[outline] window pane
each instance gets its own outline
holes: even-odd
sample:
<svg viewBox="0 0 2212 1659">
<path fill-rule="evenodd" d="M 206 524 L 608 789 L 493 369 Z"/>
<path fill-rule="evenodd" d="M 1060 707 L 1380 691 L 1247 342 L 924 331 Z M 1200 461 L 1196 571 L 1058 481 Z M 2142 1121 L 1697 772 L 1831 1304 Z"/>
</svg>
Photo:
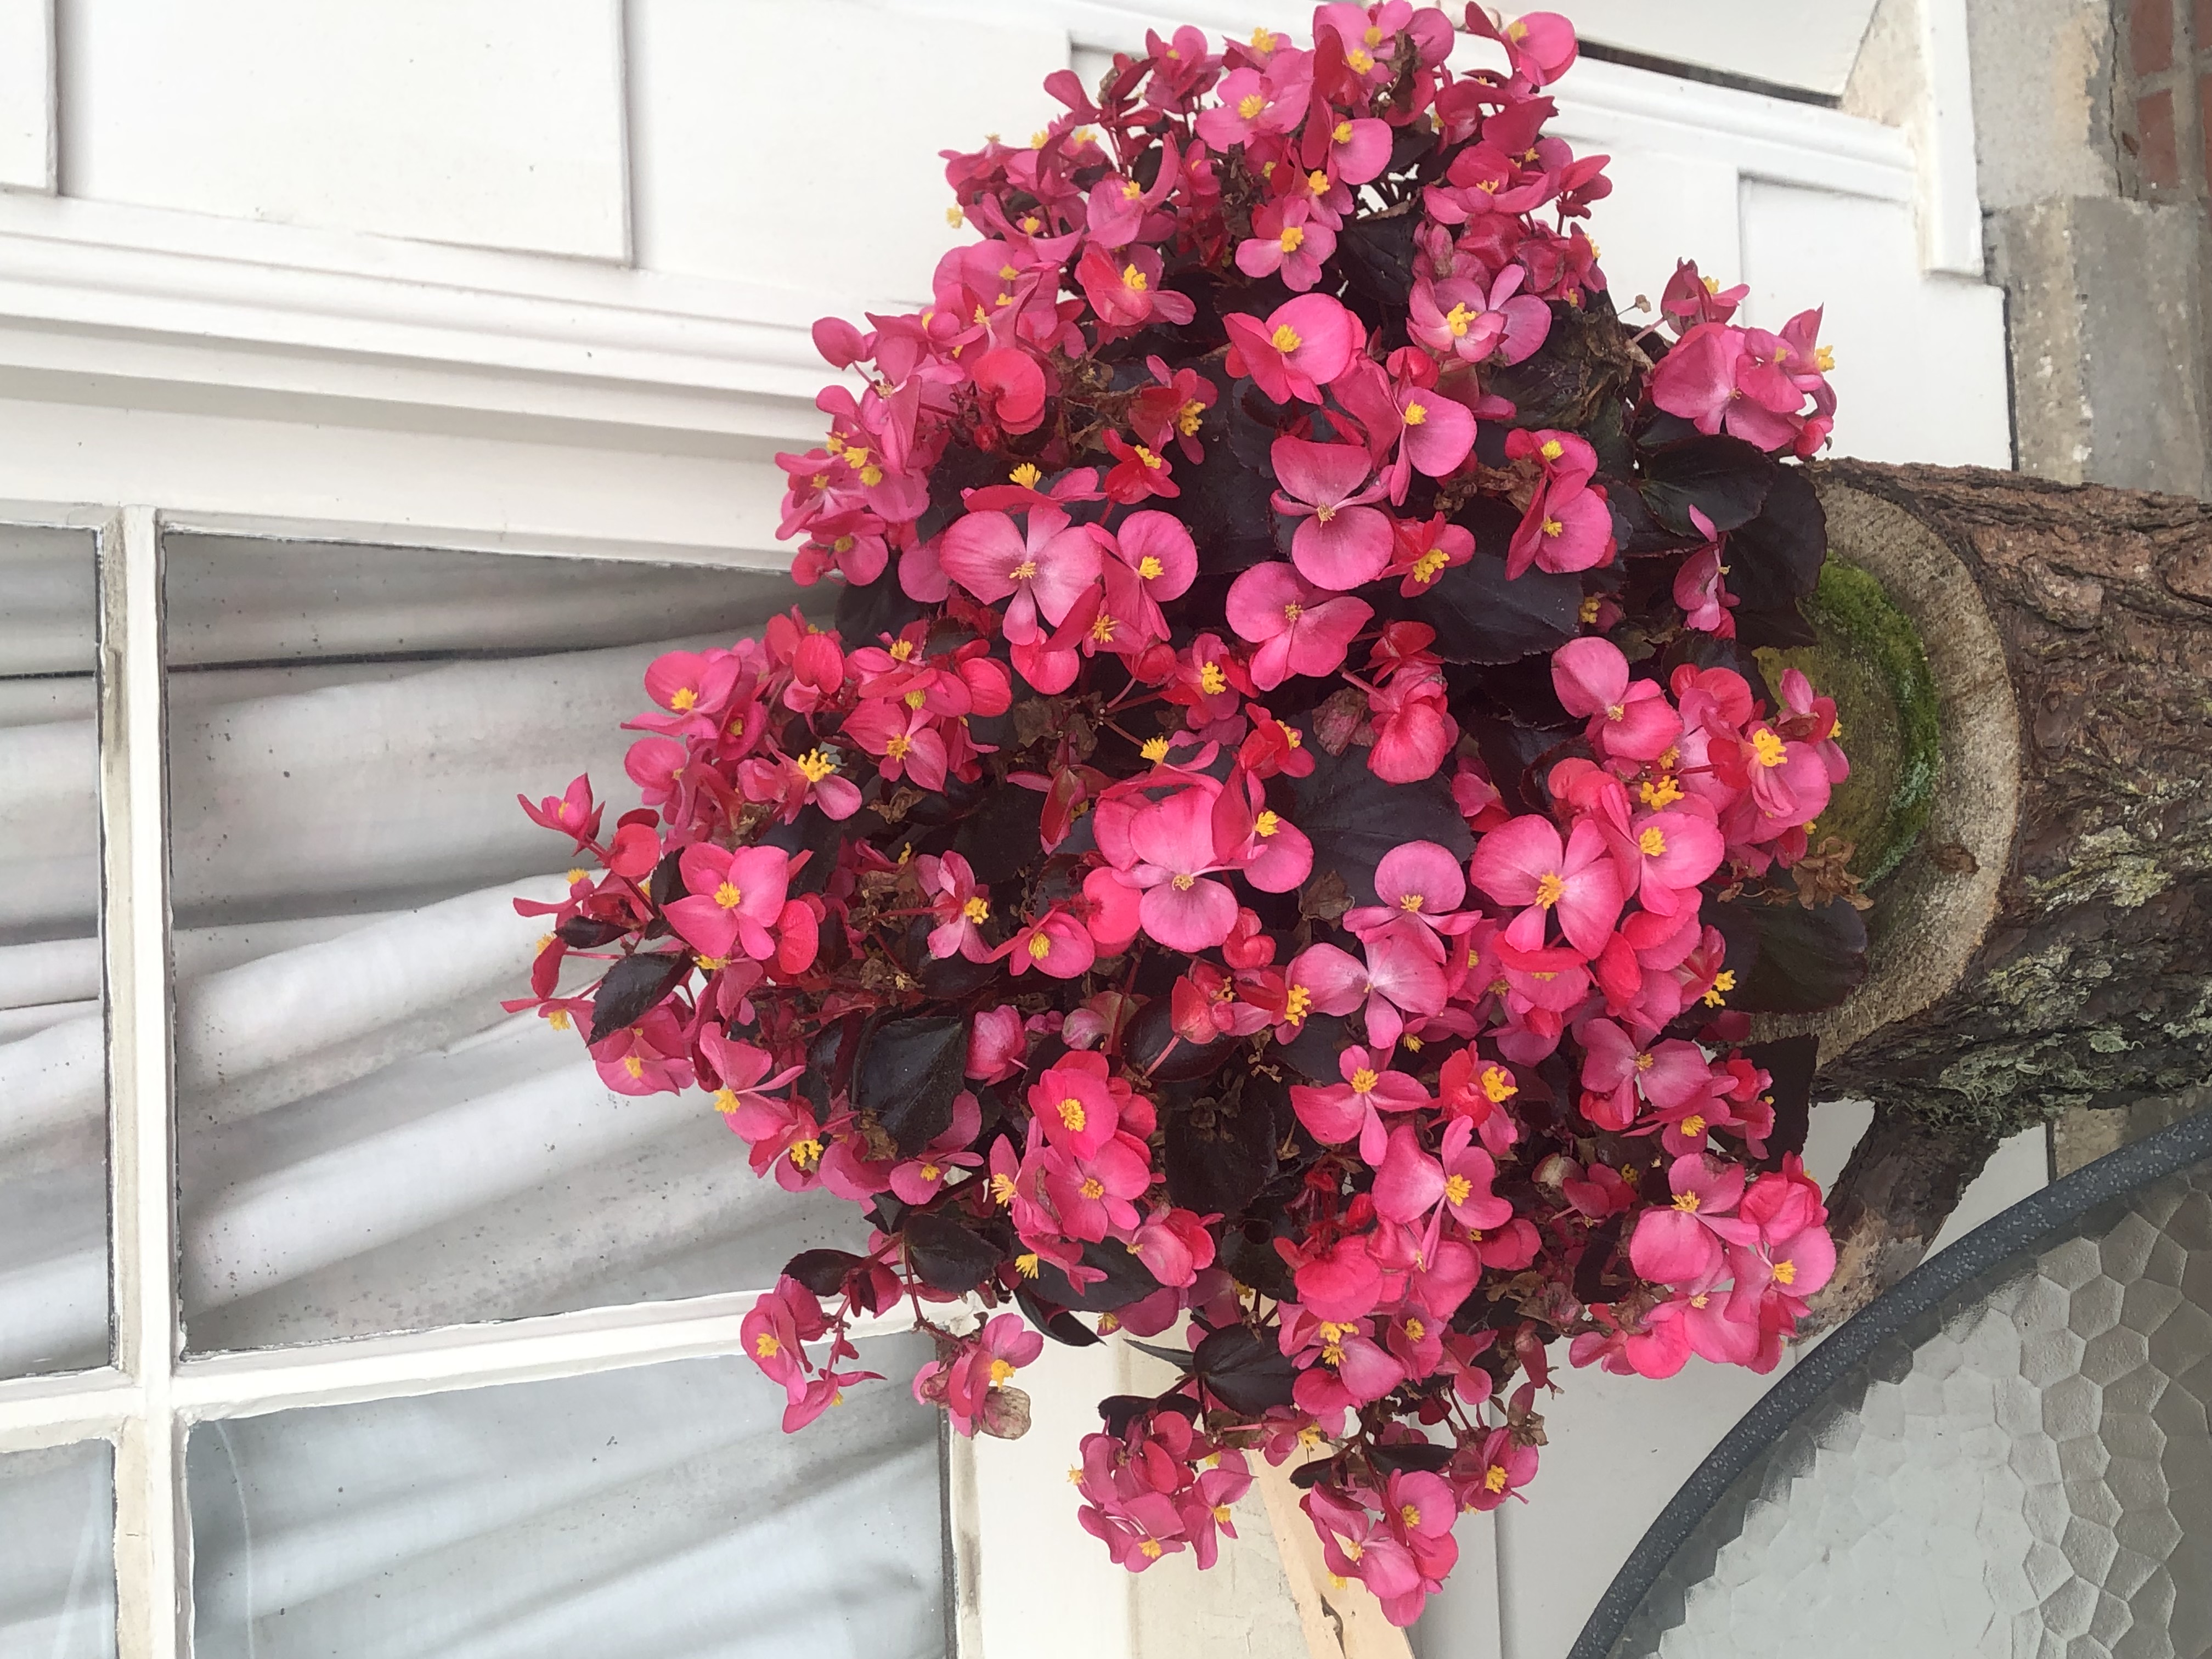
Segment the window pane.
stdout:
<svg viewBox="0 0 2212 1659">
<path fill-rule="evenodd" d="M 6 849 L 6 878 L 0 881 L 0 1376 L 103 1364 L 109 1353 L 105 1026 L 100 923 L 95 544 L 90 532 L 0 526 L 0 848 Z"/>
<path fill-rule="evenodd" d="M 192 1429 L 186 1455 L 199 1659 L 537 1659 L 555 1652 L 617 1659 L 678 1659 L 692 1655 L 903 1659 L 945 1652 L 937 1418 L 896 1380 L 859 1386 L 842 1407 L 794 1437 L 781 1433 L 781 1393 L 742 1358 L 698 1360 L 583 1377 L 203 1424 Z M 922 1338 L 894 1338 L 863 1345 L 867 1366 L 900 1378 L 925 1357 Z"/>
<path fill-rule="evenodd" d="M 101 1442 L 0 1455 L 0 1654 L 39 1656 L 39 1659 L 101 1659 L 116 1652 L 113 1546 L 114 1504 L 112 1447 Z"/>
<path fill-rule="evenodd" d="M 513 896 L 563 897 L 570 843 L 527 822 L 514 797 L 557 795 L 586 766 L 612 817 L 638 801 L 622 765 L 647 664 L 673 644 L 729 641 L 797 596 L 781 576 L 631 563 L 171 536 L 167 554 L 183 1296 L 190 1346 L 201 1352 L 528 1315 L 767 1285 L 793 1250 L 828 1239 L 839 1206 L 759 1183 L 704 1093 L 629 1098 L 606 1091 L 575 1037 L 499 1004 L 523 994 L 542 920 L 517 917 Z"/>
</svg>

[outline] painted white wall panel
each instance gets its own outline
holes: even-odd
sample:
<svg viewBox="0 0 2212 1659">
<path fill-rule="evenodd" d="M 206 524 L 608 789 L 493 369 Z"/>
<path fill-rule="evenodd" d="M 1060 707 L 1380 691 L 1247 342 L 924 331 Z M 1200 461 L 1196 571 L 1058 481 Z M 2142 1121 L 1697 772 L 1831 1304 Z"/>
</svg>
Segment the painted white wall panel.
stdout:
<svg viewBox="0 0 2212 1659">
<path fill-rule="evenodd" d="M 1753 289 L 1743 319 L 1773 328 L 1809 305 L 1826 306 L 1821 338 L 1834 350 L 1838 408 L 1834 431 L 1835 452 L 1878 461 L 2011 466 L 2002 290 L 1968 279 L 1920 274 L 1915 224 L 1909 206 L 1747 179 L 1743 185 L 1743 275 Z"/>
<path fill-rule="evenodd" d="M 51 0 L 0 0 L 0 187 L 45 191 L 52 189 L 54 98 Z"/>
<path fill-rule="evenodd" d="M 1565 15 L 1589 40 L 1662 58 L 1835 96 L 1841 94 L 1875 8 L 1875 0 L 1546 0 L 1542 3 L 1505 7 L 1507 13 L 1542 9 Z"/>
<path fill-rule="evenodd" d="M 1006 21 L 984 28 L 832 0 L 809 0 L 802 14 L 789 0 L 632 0 L 630 33 L 634 89 L 638 263 L 649 269 L 792 287 L 921 301 L 938 258 L 972 233 L 949 227 L 942 149 L 974 149 L 990 131 L 1018 143 L 1062 111 L 1040 83 L 1069 62 L 1066 33 L 1010 7 Z"/>
<path fill-rule="evenodd" d="M 627 255 L 625 143 L 619 0 L 58 0 L 61 69 L 61 185 L 70 195 L 232 216 L 571 256 L 619 260 Z"/>
<path fill-rule="evenodd" d="M 1875 0 L 1538 0 L 1490 9 L 1510 15 L 1541 9 L 1565 15 L 1592 40 L 1666 59 L 1833 96 L 1841 94 Z M 1260 23 L 1302 34 L 1310 27 L 1311 0 L 873 0 L 884 9 L 981 18 L 1059 19 L 1083 42 L 1115 47 L 1137 47 L 1146 24 L 1188 22 L 1242 38 Z M 1455 0 L 1442 8 L 1457 18 L 1465 8 Z"/>
</svg>

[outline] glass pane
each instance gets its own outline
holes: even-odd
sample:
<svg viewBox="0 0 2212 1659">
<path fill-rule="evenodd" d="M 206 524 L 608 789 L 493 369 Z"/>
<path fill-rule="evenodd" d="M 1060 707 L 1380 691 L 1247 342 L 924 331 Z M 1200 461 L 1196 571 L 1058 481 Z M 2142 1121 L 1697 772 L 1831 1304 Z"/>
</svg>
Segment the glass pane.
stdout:
<svg viewBox="0 0 2212 1659">
<path fill-rule="evenodd" d="M 2071 1175 L 1954 1249 L 1984 1249 L 1988 1263 L 1947 1288 L 1940 1255 L 1828 1339 L 1760 1408 L 1781 1430 L 1747 1419 L 1731 1438 L 1759 1448 L 1727 1483 L 1700 1474 L 1642 1547 L 1664 1563 L 1633 1597 L 1618 1582 L 1575 1650 L 1625 1659 L 1723 1659 L 1737 1655 L 2202 1655 L 2212 1651 L 2212 1115 Z M 1632 1610 L 1612 1640 L 1601 1621 L 1622 1607 Z M 1694 1492 L 1718 1493 L 1700 1516 L 1686 1500 Z"/>
<path fill-rule="evenodd" d="M 105 1027 L 100 921 L 95 542 L 89 532 L 0 526 L 0 848 L 6 850 L 7 878 L 0 882 L 0 1376 L 98 1366 L 109 1356 Z"/>
<path fill-rule="evenodd" d="M 570 845 L 526 820 L 514 798 L 556 795 L 586 767 L 613 817 L 638 801 L 622 765 L 647 664 L 675 645 L 729 641 L 794 601 L 782 576 L 622 562 L 171 536 L 167 550 L 183 1297 L 190 1345 L 198 1352 L 294 1342 L 763 1285 L 794 1250 L 828 1239 L 837 1206 L 760 1183 L 705 1095 L 618 1097 L 604 1088 L 575 1038 L 499 1004 L 527 993 L 527 968 L 544 922 L 514 915 L 513 896 L 563 897 Z"/>
<path fill-rule="evenodd" d="M 782 1397 L 745 1360 L 696 1360 L 609 1374 L 204 1424 L 191 1430 L 187 1455 L 198 1659 L 539 1659 L 550 1654 L 656 1659 L 696 1655 L 915 1659 L 946 1651 L 937 1417 L 895 1380 L 860 1387 L 828 1418 L 794 1437 L 780 1432 Z M 922 1338 L 895 1338 L 864 1345 L 868 1367 L 901 1378 L 926 1357 Z"/>
<path fill-rule="evenodd" d="M 113 1542 L 114 1510 L 112 1449 L 102 1442 L 0 1455 L 0 1654 L 51 1659 L 102 1659 L 117 1652 Z"/>
</svg>

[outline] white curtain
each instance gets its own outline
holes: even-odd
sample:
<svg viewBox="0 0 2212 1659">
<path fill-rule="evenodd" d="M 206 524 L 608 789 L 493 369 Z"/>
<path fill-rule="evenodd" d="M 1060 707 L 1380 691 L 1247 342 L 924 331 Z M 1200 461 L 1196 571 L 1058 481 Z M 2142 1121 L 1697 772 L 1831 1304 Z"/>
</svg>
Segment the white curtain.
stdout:
<svg viewBox="0 0 2212 1659">
<path fill-rule="evenodd" d="M 105 1441 L 0 1455 L 0 1654 L 6 1659 L 107 1659 L 116 1652 L 112 1534 L 114 1508 L 112 1449 Z"/>
<path fill-rule="evenodd" d="M 793 1252 L 850 1235 L 850 1208 L 762 1183 L 704 1095 L 621 1097 L 603 1086 L 576 1037 L 498 1006 L 523 994 L 541 921 L 515 915 L 514 896 L 558 897 L 573 852 L 517 809 L 587 769 L 615 814 L 635 801 L 621 765 L 646 664 L 671 646 L 726 643 L 796 597 L 781 578 L 630 564 L 171 538 L 166 573 L 181 1286 L 190 1350 L 241 1349 L 766 1285 Z M 237 1482 L 278 1518 L 201 1556 L 237 1641 L 202 1651 L 289 1653 L 304 1629 L 348 1632 L 347 1654 L 802 1650 L 872 1656 L 938 1650 L 935 1449 L 885 1384 L 788 1448 L 773 1423 L 781 1396 L 745 1367 L 665 1367 L 578 1386 L 574 1437 L 543 1432 L 520 1389 L 258 1420 L 195 1434 L 195 1480 L 231 1455 Z M 16 878 L 0 880 L 0 1376 L 99 1364 L 107 1352 L 105 1060 L 97 915 L 96 763 L 88 545 L 38 541 L 30 603 L 0 617 L 0 842 Z M 822 1580 L 837 1555 L 831 1513 L 858 1500 L 921 1506 L 929 1537 L 900 1522 L 882 1646 L 838 1637 L 820 1612 L 744 1589 Z M 356 1509 L 385 1434 L 442 1449 L 374 1516 Z M 602 1560 L 562 1529 L 579 1492 L 601 1494 L 623 1543 Z M 381 1644 L 350 1637 L 400 1583 L 422 1601 Z M 749 1489 L 783 1481 L 763 1519 Z M 559 1607 L 606 1639 L 574 1640 Z M 195 1528 L 222 1520 L 195 1487 Z"/>
<path fill-rule="evenodd" d="M 805 1655 L 808 1659 L 918 1659 L 945 1652 L 936 1417 L 902 1388 L 866 1386 L 799 1437 L 780 1433 L 781 1398 L 742 1360 L 699 1360 L 617 1373 L 203 1425 L 191 1432 L 186 1468 L 195 1548 L 195 1651 L 209 1659 L 535 1659 L 554 1654 L 632 1659 Z M 894 1338 L 864 1345 L 866 1364 L 896 1375 L 926 1357 L 920 1338 Z"/>
</svg>

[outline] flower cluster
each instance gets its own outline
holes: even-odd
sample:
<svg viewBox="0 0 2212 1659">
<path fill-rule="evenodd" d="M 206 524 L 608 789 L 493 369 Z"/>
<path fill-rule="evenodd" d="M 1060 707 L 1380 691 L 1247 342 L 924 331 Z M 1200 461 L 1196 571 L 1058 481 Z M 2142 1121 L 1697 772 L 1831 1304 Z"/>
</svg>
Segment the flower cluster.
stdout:
<svg viewBox="0 0 2212 1659">
<path fill-rule="evenodd" d="M 1021 1433 L 1030 1413 L 1013 1377 L 1043 1343 L 1166 1334 L 1180 1380 L 1154 1399 L 1111 1401 L 1079 1470 L 1082 1523 L 1133 1571 L 1184 1549 L 1206 1565 L 1258 1458 L 1294 1460 L 1329 1562 L 1407 1622 L 1453 1566 L 1452 1517 L 1515 1497 L 1535 1472 L 1554 1344 L 1577 1363 L 1666 1376 L 1693 1353 L 1765 1370 L 1832 1266 L 1819 1193 L 1800 1165 L 1811 1039 L 1750 1044 L 1750 1014 L 1831 1004 L 1864 969 L 1845 851 L 1809 838 L 1847 768 L 1832 702 L 1754 653 L 1799 643 L 1826 538 L 1803 470 L 1833 410 L 1814 312 L 1764 334 L 1685 264 L 1645 328 L 1617 315 L 1582 219 L 1609 188 L 1603 165 L 1543 131 L 1575 38 L 1558 17 L 1464 21 L 1496 66 L 1459 70 L 1445 14 L 1382 0 L 1319 7 L 1309 44 L 1267 30 L 1219 49 L 1194 28 L 1119 58 L 1097 89 L 1051 76 L 1063 112 L 1030 140 L 947 157 L 967 243 L 944 257 L 922 311 L 817 325 L 829 435 L 782 463 L 795 579 L 835 603 L 775 617 L 758 638 L 654 662 L 626 769 L 642 801 L 609 826 L 586 781 L 525 809 L 590 859 L 550 917 L 526 1006 L 584 1036 L 610 1088 L 708 1091 L 762 1175 L 861 1208 L 866 1246 L 804 1252 L 744 1324 L 745 1346 L 806 1422 L 861 1377 L 850 1326 L 907 1301 L 939 1348 L 913 1386 L 964 1432 Z M 588 995 L 561 994 L 572 959 L 600 975 Z"/>
</svg>

